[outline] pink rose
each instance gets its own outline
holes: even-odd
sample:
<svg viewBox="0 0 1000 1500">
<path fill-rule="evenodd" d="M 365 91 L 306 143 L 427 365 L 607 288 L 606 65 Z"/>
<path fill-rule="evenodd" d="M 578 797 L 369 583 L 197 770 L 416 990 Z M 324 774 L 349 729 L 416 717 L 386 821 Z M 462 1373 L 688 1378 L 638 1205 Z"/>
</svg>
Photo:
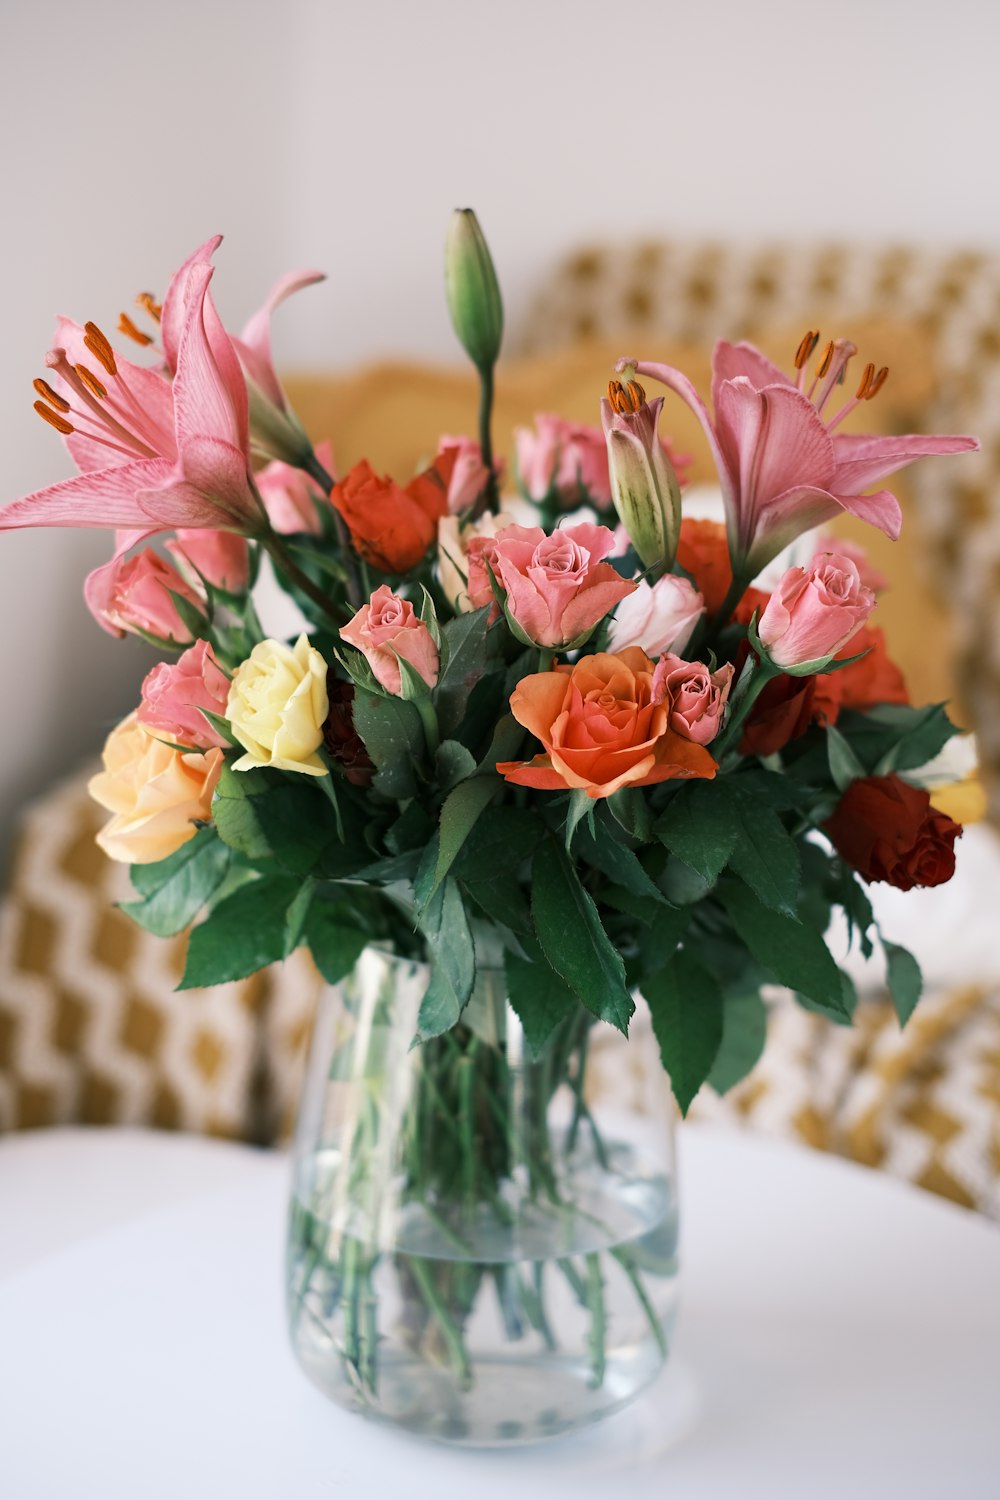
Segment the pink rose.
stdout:
<svg viewBox="0 0 1000 1500">
<path fill-rule="evenodd" d="M 758 635 L 772 663 L 786 669 L 819 666 L 835 656 L 866 620 L 876 604 L 874 592 L 862 584 L 858 568 L 850 558 L 832 553 L 821 553 L 815 557 L 809 569 L 790 568 L 782 575 L 759 620 Z"/>
<path fill-rule="evenodd" d="M 849 559 L 856 564 L 863 585 L 877 594 L 885 591 L 889 586 L 889 581 L 885 574 L 872 563 L 865 548 L 860 544 L 825 531 L 815 540 L 819 552 L 836 552 L 840 557 Z"/>
<path fill-rule="evenodd" d="M 321 523 L 316 501 L 319 491 L 317 484 L 300 469 L 276 459 L 254 476 L 269 519 L 274 530 L 282 534 L 306 533 L 316 535 L 321 534 Z M 334 468 L 332 446 L 328 440 L 316 447 L 316 456 L 327 472 L 332 474 Z"/>
<path fill-rule="evenodd" d="M 520 427 L 514 433 L 520 479 L 528 495 L 537 502 L 544 501 L 552 491 L 560 507 L 567 509 L 589 500 L 600 509 L 611 504 L 611 495 L 605 438 L 600 428 L 568 422 L 552 414 L 540 413 L 535 416 L 535 429 Z"/>
<path fill-rule="evenodd" d="M 249 569 L 247 541 L 243 536 L 224 531 L 180 529 L 174 539 L 164 544 L 191 583 L 197 588 L 201 578 L 218 588 L 234 593 L 241 593 L 247 586 Z"/>
<path fill-rule="evenodd" d="M 430 689 L 436 685 L 439 668 L 439 652 L 427 625 L 418 618 L 411 603 L 395 595 L 388 585 L 381 585 L 370 599 L 340 631 L 342 639 L 363 652 L 380 684 L 394 696 L 402 696 L 402 677 L 399 662 L 403 659 L 417 672 Z"/>
<path fill-rule="evenodd" d="M 200 611 L 204 605 L 202 600 L 169 562 L 148 547 L 130 557 L 117 555 L 110 564 L 90 576 L 85 594 L 87 604 L 102 627 L 120 637 L 126 632 L 142 632 L 162 640 L 185 644 L 193 640 L 191 632 L 181 620 L 170 593 L 177 594 Z"/>
<path fill-rule="evenodd" d="M 160 662 L 144 679 L 137 717 L 144 727 L 168 736 L 181 744 L 204 750 L 214 747 L 224 747 L 229 743 L 198 710 L 205 709 L 225 718 L 230 681 L 220 667 L 208 642 L 199 639 L 172 664 Z"/>
<path fill-rule="evenodd" d="M 609 649 L 617 653 L 629 646 L 638 646 L 653 658 L 665 652 L 683 652 L 704 612 L 704 600 L 688 579 L 668 574 L 661 578 L 652 586 L 644 580 L 640 581 L 634 593 L 621 602 L 610 625 Z"/>
<path fill-rule="evenodd" d="M 558 529 L 550 536 L 538 527 L 507 526 L 491 538 L 476 538 L 469 544 L 469 594 L 475 608 L 493 598 L 489 575 L 490 567 L 506 597 L 507 619 L 526 642 L 547 648 L 560 648 L 582 644 L 598 623 L 637 585 L 621 576 L 605 559 L 614 546 L 614 534 L 606 527 L 585 523 Z"/>
<path fill-rule="evenodd" d="M 670 704 L 669 727 L 675 732 L 700 745 L 708 745 L 719 731 L 734 672 L 734 666 L 728 663 L 714 672 L 702 663 L 686 661 L 679 656 L 668 653 L 662 656 L 656 666 L 653 681 L 654 698 L 658 701 L 666 701 Z"/>
<path fill-rule="evenodd" d="M 449 514 L 457 515 L 469 509 L 481 495 L 488 479 L 488 470 L 483 460 L 480 444 L 464 436 L 442 436 L 439 442 L 438 458 L 448 449 L 455 450 L 457 455 L 448 488 L 447 501 Z M 505 467 L 502 460 L 497 459 L 494 465 L 498 483 L 502 482 Z"/>
</svg>

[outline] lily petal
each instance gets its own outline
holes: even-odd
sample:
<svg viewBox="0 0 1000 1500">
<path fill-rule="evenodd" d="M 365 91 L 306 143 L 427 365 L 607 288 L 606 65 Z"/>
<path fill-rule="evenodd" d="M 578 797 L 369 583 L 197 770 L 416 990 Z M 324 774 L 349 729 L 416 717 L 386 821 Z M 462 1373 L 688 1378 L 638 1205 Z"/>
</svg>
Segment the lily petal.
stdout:
<svg viewBox="0 0 1000 1500">
<path fill-rule="evenodd" d="M 727 510 L 733 502 L 735 494 L 735 481 L 726 456 L 723 451 L 707 408 L 687 376 L 673 367 L 661 363 L 620 359 L 615 366 L 616 372 L 621 372 L 628 366 L 634 366 L 637 374 L 657 381 L 671 390 L 685 402 L 699 421 L 707 439 L 718 473 Z"/>
<path fill-rule="evenodd" d="M 839 493 L 855 493 L 922 457 L 946 455 L 980 450 L 979 439 L 969 436 L 927 435 L 875 436 L 855 434 L 836 434 L 832 440 L 836 469 L 834 486 Z"/>
<path fill-rule="evenodd" d="M 214 235 L 200 246 L 185 260 L 172 277 L 163 301 L 161 317 L 161 337 L 165 358 L 171 373 L 176 372 L 181 338 L 188 317 L 191 274 L 196 267 L 210 263 L 212 257 L 222 240 L 222 235 Z"/>
<path fill-rule="evenodd" d="M 297 291 L 326 279 L 325 273 L 317 270 L 299 270 L 286 274 L 275 283 L 263 305 L 248 321 L 239 340 L 234 340 L 239 356 L 250 377 L 275 404 L 284 409 L 285 399 L 273 367 L 270 332 L 270 319 L 276 308 L 288 297 Z"/>
<path fill-rule="evenodd" d="M 188 315 L 179 347 L 177 372 L 173 385 L 174 406 L 178 448 L 183 452 L 189 438 L 207 436 L 217 438 L 246 453 L 249 445 L 249 424 L 246 385 L 235 350 L 219 319 L 208 290 L 214 267 L 198 263 L 189 274 Z"/>
<path fill-rule="evenodd" d="M 133 529 L 148 528 L 150 515 L 139 499 L 143 492 L 154 491 L 171 478 L 175 468 L 169 460 L 157 458 L 112 466 L 102 470 L 87 472 L 30 494 L 0 509 L 0 530 L 34 526 L 108 527 Z"/>
<path fill-rule="evenodd" d="M 712 402 L 717 418 L 719 406 L 719 387 L 724 382 L 744 375 L 758 388 L 772 385 L 795 386 L 785 373 L 752 345 L 744 341 L 733 344 L 721 339 L 715 343 L 712 356 Z"/>
</svg>

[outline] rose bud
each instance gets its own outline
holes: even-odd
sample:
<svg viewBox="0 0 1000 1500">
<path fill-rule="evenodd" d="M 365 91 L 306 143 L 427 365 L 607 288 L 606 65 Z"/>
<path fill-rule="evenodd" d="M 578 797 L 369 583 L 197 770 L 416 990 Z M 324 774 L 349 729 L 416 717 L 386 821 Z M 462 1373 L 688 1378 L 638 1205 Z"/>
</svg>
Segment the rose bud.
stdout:
<svg viewBox="0 0 1000 1500">
<path fill-rule="evenodd" d="M 364 654 L 377 680 L 393 696 L 411 697 L 412 679 L 404 684 L 401 662 L 405 662 L 422 681 L 428 691 L 436 685 L 439 668 L 438 648 L 428 626 L 417 616 L 412 604 L 394 594 L 388 585 L 381 585 L 371 598 L 340 631 L 341 638 Z"/>
<path fill-rule="evenodd" d="M 714 739 L 720 728 L 734 673 L 733 665 L 727 663 L 714 672 L 702 663 L 686 661 L 679 656 L 668 653 L 660 658 L 655 669 L 653 683 L 654 698 L 667 703 L 669 710 L 669 726 L 676 733 L 701 745 L 707 745 Z"/>
<path fill-rule="evenodd" d="M 503 308 L 494 265 L 484 236 L 475 214 L 471 209 L 460 209 L 453 214 L 446 241 L 445 266 L 446 292 L 453 328 L 470 358 L 481 372 L 491 370 L 499 354 L 503 329 Z"/>
<path fill-rule="evenodd" d="M 639 646 L 649 655 L 655 657 L 665 652 L 683 652 L 704 610 L 702 597 L 688 580 L 668 573 L 652 585 L 641 579 L 635 591 L 621 602 L 610 625 L 609 636 L 610 648 L 617 652 L 628 646 Z"/>
<path fill-rule="evenodd" d="M 840 554 L 817 554 L 808 570 L 796 566 L 785 571 L 762 613 L 756 633 L 771 663 L 796 676 L 823 671 L 868 618 L 876 603 L 874 592 L 862 584 L 856 563 Z"/>
<path fill-rule="evenodd" d="M 196 588 L 203 578 L 208 584 L 231 593 L 242 593 L 247 587 L 249 571 L 248 545 L 245 537 L 229 532 L 207 529 L 179 529 L 174 540 L 166 542 L 166 548 Z"/>
<path fill-rule="evenodd" d="M 611 493 L 614 506 L 644 567 L 666 570 L 672 566 L 677 548 L 680 526 L 680 487 L 675 470 L 668 459 L 656 430 L 664 398 L 647 402 L 642 388 L 633 380 L 610 382 L 608 398 L 601 401 L 602 424 L 606 436 Z"/>
<path fill-rule="evenodd" d="M 119 554 L 108 564 L 89 575 L 84 592 L 88 608 L 105 630 L 119 637 L 129 632 L 150 636 L 165 643 L 186 644 L 194 639 L 192 631 L 181 617 L 173 595 L 201 614 L 204 602 L 172 565 L 149 547 L 130 557 Z"/>
</svg>

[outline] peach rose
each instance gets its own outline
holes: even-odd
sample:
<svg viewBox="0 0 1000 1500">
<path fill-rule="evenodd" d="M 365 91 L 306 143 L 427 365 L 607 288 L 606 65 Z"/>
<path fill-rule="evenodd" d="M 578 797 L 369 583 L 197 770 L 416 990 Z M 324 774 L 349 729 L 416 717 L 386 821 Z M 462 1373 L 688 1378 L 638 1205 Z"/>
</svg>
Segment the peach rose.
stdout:
<svg viewBox="0 0 1000 1500">
<path fill-rule="evenodd" d="M 543 790 L 584 790 L 593 799 L 608 797 L 625 786 L 642 786 L 673 778 L 713 778 L 718 767 L 708 751 L 670 729 L 668 703 L 654 696 L 653 663 L 640 648 L 631 647 L 617 654 L 594 654 L 573 664 L 523 678 L 510 698 L 511 713 L 544 745 L 544 753 L 527 762 L 499 762 L 496 770 L 509 781 Z"/>
<path fill-rule="evenodd" d="M 706 745 L 718 734 L 734 673 L 734 667 L 730 662 L 713 672 L 701 662 L 689 662 L 677 655 L 667 653 L 657 663 L 654 675 L 654 694 L 664 699 L 669 707 L 671 728 L 677 733 L 701 745 Z"/>
<path fill-rule="evenodd" d="M 400 662 L 405 661 L 416 671 L 430 689 L 437 684 L 439 665 L 439 652 L 428 626 L 416 615 L 412 603 L 395 595 L 388 585 L 381 585 L 370 599 L 340 631 L 342 639 L 363 652 L 378 681 L 391 695 L 402 696 L 403 690 Z"/>
<path fill-rule="evenodd" d="M 215 730 L 199 710 L 206 709 L 221 717 L 226 715 L 229 680 L 220 667 L 208 642 L 200 639 L 172 664 L 161 662 L 148 673 L 142 684 L 142 700 L 136 716 L 147 729 L 169 736 L 183 744 L 204 749 L 228 744 L 227 740 Z"/>
<path fill-rule="evenodd" d="M 196 823 L 210 820 L 212 796 L 223 765 L 223 752 L 215 746 L 204 753 L 186 753 L 161 741 L 131 714 L 108 736 L 103 753 L 104 770 L 89 780 L 89 795 L 114 815 L 97 836 L 97 844 L 115 861 L 138 864 L 156 862 L 168 857 L 196 834 Z"/>
<path fill-rule="evenodd" d="M 475 608 L 493 599 L 490 571 L 505 594 L 508 620 L 523 641 L 549 649 L 580 645 L 600 622 L 637 585 L 621 576 L 604 558 L 614 549 L 614 535 L 608 528 L 586 523 L 558 529 L 549 537 L 540 527 L 508 526 L 493 537 L 471 542 L 468 551 L 468 592 Z"/>
</svg>

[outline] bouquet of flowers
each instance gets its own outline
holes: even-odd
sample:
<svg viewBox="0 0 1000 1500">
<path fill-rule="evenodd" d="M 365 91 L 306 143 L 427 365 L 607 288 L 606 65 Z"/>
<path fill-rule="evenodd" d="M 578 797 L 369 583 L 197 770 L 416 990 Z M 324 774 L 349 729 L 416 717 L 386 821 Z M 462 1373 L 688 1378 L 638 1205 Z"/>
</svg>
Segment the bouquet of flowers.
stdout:
<svg viewBox="0 0 1000 1500">
<path fill-rule="evenodd" d="M 853 436 L 842 428 L 853 407 L 876 397 L 888 374 L 871 363 L 849 378 L 854 344 L 806 332 L 786 375 L 749 344 L 717 344 L 709 409 L 684 374 L 667 364 L 622 358 L 599 402 L 600 427 L 578 427 L 546 414 L 517 435 L 516 497 L 492 448 L 491 409 L 503 318 L 494 267 L 474 214 L 457 212 L 448 235 L 445 280 L 453 325 L 481 380 L 478 437 L 446 438 L 422 473 L 386 477 L 363 461 L 337 476 L 329 449 L 315 448 L 290 406 L 271 362 L 269 316 L 287 295 L 321 278 L 311 271 L 285 277 L 238 337 L 223 328 L 211 296 L 213 238 L 178 269 L 161 304 L 142 295 L 143 327 L 122 313 L 118 331 L 153 359 L 128 360 L 95 323 L 60 322 L 34 408 L 62 437 L 80 473 L 5 507 L 0 526 L 101 526 L 115 530 L 115 556 L 86 580 L 86 602 L 104 630 L 152 640 L 169 658 L 146 676 L 138 709 L 111 733 L 91 793 L 113 815 L 98 840 L 110 857 L 132 864 L 131 917 L 159 935 L 191 928 L 182 988 L 232 981 L 307 945 L 327 982 L 352 984 L 366 949 L 421 975 L 411 1004 L 393 1009 L 383 984 L 368 1020 L 410 1062 L 408 1092 L 394 1113 L 402 1146 L 382 1172 L 399 1205 L 416 1204 L 450 1252 L 396 1254 L 395 1275 L 410 1291 L 399 1342 L 472 1386 L 466 1331 L 480 1289 L 504 1256 L 466 1253 L 487 1206 L 502 1232 L 517 1202 L 573 1205 L 564 1164 L 585 1147 L 606 1166 L 612 1155 L 589 1114 L 584 1069 L 594 1028 L 627 1031 L 640 995 L 682 1113 L 706 1080 L 728 1088 L 754 1064 L 764 1042 L 764 985 L 777 982 L 835 1021 L 849 1022 L 856 994 L 824 938 L 835 907 L 866 956 L 878 940 L 901 1023 L 919 999 L 919 967 L 875 922 L 865 885 L 932 886 L 952 876 L 959 825 L 935 804 L 922 772 L 956 732 L 942 705 L 914 706 L 871 618 L 882 583 L 857 550 L 813 534 L 844 511 L 897 536 L 901 507 L 880 481 L 918 457 L 975 449 L 971 437 Z M 291 1300 L 336 1352 L 354 1397 L 377 1405 L 390 1337 L 377 1312 L 381 1241 L 315 1200 L 293 1214 Z M 648 1287 L 656 1257 L 619 1248 L 550 1256 L 584 1316 L 588 1387 L 600 1389 L 611 1356 L 605 1279 L 612 1265 L 662 1356 L 663 1315 Z M 665 396 L 646 392 L 663 386 L 698 416 L 719 475 L 726 525 L 682 518 L 681 459 L 658 431 Z M 354 1102 L 337 1172 L 369 1191 L 386 1132 L 386 1094 L 369 1086 L 365 1112 Z M 554 1348 L 541 1277 L 496 1281 L 507 1330 L 525 1325 Z M 269 639 L 254 609 L 254 582 L 266 564 L 306 621 L 296 640 Z M 509 1080 L 523 1066 L 535 1125 L 514 1144 Z M 329 1077 L 361 1077 L 357 1029 L 337 1037 Z M 546 1111 L 564 1093 L 573 1102 L 558 1140 Z"/>
</svg>

